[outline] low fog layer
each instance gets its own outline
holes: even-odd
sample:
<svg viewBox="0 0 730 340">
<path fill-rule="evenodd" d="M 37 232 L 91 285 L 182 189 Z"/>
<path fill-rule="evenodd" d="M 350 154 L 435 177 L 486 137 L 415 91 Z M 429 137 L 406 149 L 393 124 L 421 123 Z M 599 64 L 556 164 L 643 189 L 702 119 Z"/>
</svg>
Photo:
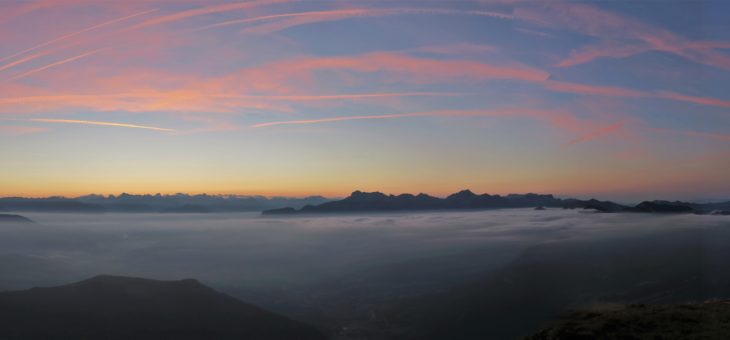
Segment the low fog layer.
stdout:
<svg viewBox="0 0 730 340">
<path fill-rule="evenodd" d="M 502 317 L 497 329 L 477 330 L 512 337 L 526 334 L 566 307 L 609 296 L 621 296 L 632 301 L 665 301 L 701 295 L 685 292 L 704 283 L 686 280 L 699 276 L 719 282 L 726 280 L 716 265 L 726 258 L 723 246 L 730 241 L 730 218 L 721 216 L 624 213 L 606 214 L 580 210 L 549 209 L 542 212 L 530 209 L 506 209 L 493 211 L 276 217 L 264 217 L 256 213 L 208 214 L 24 214 L 37 224 L 0 224 L 0 290 L 57 285 L 105 274 L 164 279 L 196 278 L 208 285 L 271 310 L 331 329 L 342 340 L 383 330 L 397 335 L 402 329 L 386 320 L 405 313 L 421 313 L 419 305 L 399 307 L 399 301 L 422 297 L 430 305 L 433 295 L 448 290 L 471 294 L 465 301 L 481 295 L 487 301 L 504 300 L 494 311 L 477 306 L 453 305 L 450 309 L 459 312 L 468 308 L 481 316 L 494 312 L 492 320 Z M 508 314 L 503 307 L 529 306 L 533 299 L 553 302 L 526 319 L 521 307 Z M 443 329 L 453 334 L 452 324 L 444 322 Z M 690 287 L 679 287 L 676 282 L 690 282 Z M 415 322 L 415 330 L 424 324 Z M 588 292 L 571 293 L 588 288 Z"/>
<path fill-rule="evenodd" d="M 580 211 L 515 209 L 483 212 L 356 215 L 282 218 L 261 217 L 254 214 L 24 214 L 38 223 L 34 225 L 3 225 L 0 229 L 0 290 L 62 283 L 98 274 L 129 275 L 163 279 L 196 278 L 214 285 L 266 286 L 271 284 L 280 286 L 314 282 L 356 270 L 420 259 L 428 260 L 478 252 L 484 256 L 471 262 L 507 262 L 528 246 L 541 243 L 590 238 L 605 238 L 644 234 L 684 228 L 696 229 L 728 226 L 730 222 L 724 217 L 684 215 L 672 216 L 644 214 L 599 214 Z"/>
</svg>

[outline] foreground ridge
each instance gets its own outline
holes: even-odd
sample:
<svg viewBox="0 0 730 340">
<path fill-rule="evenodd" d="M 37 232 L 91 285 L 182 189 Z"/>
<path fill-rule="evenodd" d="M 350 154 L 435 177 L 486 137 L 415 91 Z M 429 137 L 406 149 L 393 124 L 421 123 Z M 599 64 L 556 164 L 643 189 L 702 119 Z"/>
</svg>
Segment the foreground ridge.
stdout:
<svg viewBox="0 0 730 340">
<path fill-rule="evenodd" d="M 243 302 L 207 287 L 196 280 L 162 281 L 138 278 L 103 275 L 79 282 L 61 286 L 0 293 L 0 327 L 4 339 L 100 339 L 211 339 L 239 339 L 243 338 L 266 339 L 325 339 L 324 335 L 314 328 Z"/>
<path fill-rule="evenodd" d="M 725 338 L 730 330 L 730 300 L 718 300 L 699 303 L 692 303 L 672 305 L 649 305 L 643 304 L 621 305 L 607 305 L 588 310 L 575 311 L 565 316 L 553 326 L 526 338 L 528 340 L 581 339 L 597 338 L 656 339 L 672 339 L 689 338 L 716 339 Z"/>
</svg>

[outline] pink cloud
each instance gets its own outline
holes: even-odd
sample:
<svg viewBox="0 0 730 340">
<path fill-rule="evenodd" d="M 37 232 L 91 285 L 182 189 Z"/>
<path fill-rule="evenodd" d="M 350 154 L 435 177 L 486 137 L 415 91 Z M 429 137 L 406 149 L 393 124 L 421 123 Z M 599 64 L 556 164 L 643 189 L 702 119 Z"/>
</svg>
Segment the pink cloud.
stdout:
<svg viewBox="0 0 730 340">
<path fill-rule="evenodd" d="M 342 71 L 346 70 L 363 73 L 383 73 L 389 80 L 394 81 L 422 84 L 441 82 L 466 82 L 483 81 L 493 79 L 511 79 L 537 82 L 546 80 L 550 74 L 541 70 L 518 64 L 508 65 L 494 65 L 468 60 L 440 60 L 415 57 L 400 53 L 379 52 L 362 55 L 346 57 L 304 57 L 266 64 L 244 71 L 245 79 L 252 79 L 262 89 L 276 90 L 289 80 L 296 79 L 305 81 L 312 80 L 315 71 L 332 70 Z"/>
</svg>

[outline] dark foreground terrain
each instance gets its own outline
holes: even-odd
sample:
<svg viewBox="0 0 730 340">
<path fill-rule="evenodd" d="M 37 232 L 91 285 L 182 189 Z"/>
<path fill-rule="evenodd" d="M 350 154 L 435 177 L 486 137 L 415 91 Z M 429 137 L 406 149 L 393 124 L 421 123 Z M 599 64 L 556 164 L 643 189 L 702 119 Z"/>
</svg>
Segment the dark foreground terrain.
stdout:
<svg viewBox="0 0 730 340">
<path fill-rule="evenodd" d="M 107 276 L 98 276 L 84 281 L 63 286 L 47 288 L 34 288 L 22 291 L 0 293 L 0 338 L 5 339 L 325 339 L 323 334 L 311 327 L 247 304 L 209 288 L 192 279 L 177 281 L 162 281 L 134 278 Z"/>
<path fill-rule="evenodd" d="M 380 338 L 399 339 L 519 339 L 547 326 L 567 311 L 607 303 L 648 304 L 680 304 L 688 302 L 730 297 L 730 274 L 723 259 L 729 258 L 730 250 L 723 243 L 730 231 L 723 228 L 699 233 L 684 231 L 651 236 L 539 245 L 527 249 L 518 258 L 492 274 L 463 285 L 457 285 L 435 294 L 430 294 L 389 304 L 374 314 L 369 322 L 361 324 L 361 334 L 377 334 Z M 632 339 L 618 334 L 614 339 Z M 705 315 L 713 315 L 709 309 Z"/>
<path fill-rule="evenodd" d="M 726 339 L 730 334 L 730 300 L 688 304 L 670 305 L 647 305 L 641 304 L 604 306 L 587 310 L 576 311 L 566 316 L 555 325 L 526 338 L 530 340 L 586 339 Z"/>
</svg>

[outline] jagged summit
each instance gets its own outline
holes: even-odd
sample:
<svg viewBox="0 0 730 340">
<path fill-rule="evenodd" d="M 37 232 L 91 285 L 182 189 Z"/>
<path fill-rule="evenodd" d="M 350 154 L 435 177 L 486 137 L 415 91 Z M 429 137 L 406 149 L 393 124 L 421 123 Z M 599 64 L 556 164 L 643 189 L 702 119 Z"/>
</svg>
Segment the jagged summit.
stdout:
<svg viewBox="0 0 730 340">
<path fill-rule="evenodd" d="M 459 199 L 476 197 L 477 195 L 472 192 L 471 190 L 467 189 L 466 189 L 450 195 L 446 198 L 449 199 Z"/>
</svg>

